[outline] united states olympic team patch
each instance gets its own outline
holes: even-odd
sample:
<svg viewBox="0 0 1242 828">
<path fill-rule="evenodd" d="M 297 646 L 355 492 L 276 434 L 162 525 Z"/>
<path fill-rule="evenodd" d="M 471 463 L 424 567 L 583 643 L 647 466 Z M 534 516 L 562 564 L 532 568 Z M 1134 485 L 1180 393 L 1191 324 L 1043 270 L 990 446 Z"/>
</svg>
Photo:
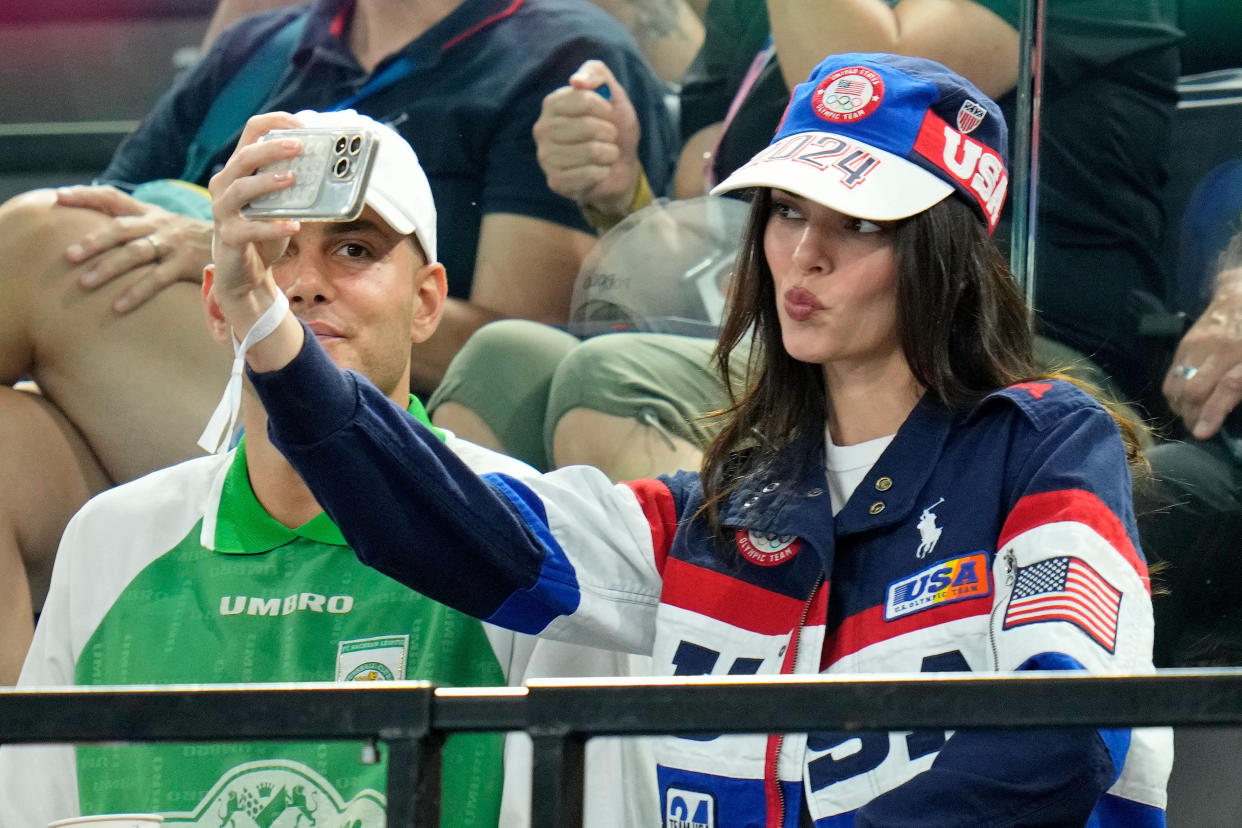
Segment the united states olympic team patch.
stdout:
<svg viewBox="0 0 1242 828">
<path fill-rule="evenodd" d="M 781 564 L 795 555 L 800 548 L 801 540 L 795 536 L 780 536 L 770 533 L 740 530 L 735 531 L 736 543 L 741 554 L 749 561 L 760 566 L 773 566 Z"/>
<path fill-rule="evenodd" d="M 884 95 L 884 80 L 875 72 L 865 67 L 857 66 L 843 68 L 832 73 L 822 81 L 812 97 L 815 111 L 823 119 L 832 122 L 848 122 L 868 117 L 880 104 Z"/>
</svg>

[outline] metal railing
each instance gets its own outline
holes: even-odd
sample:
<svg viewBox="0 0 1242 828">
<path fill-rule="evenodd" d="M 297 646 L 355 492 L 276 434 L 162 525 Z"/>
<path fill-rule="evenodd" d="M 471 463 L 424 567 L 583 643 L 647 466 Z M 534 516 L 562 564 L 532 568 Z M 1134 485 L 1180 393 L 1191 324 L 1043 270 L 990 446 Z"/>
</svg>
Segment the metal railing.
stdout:
<svg viewBox="0 0 1242 828">
<path fill-rule="evenodd" d="M 439 753 L 447 734 L 525 730 L 533 740 L 532 825 L 538 828 L 582 825 L 584 744 L 592 736 L 776 732 L 1067 727 L 1214 726 L 1242 724 L 1242 669 L 1166 670 L 1152 675 L 1116 677 L 1058 673 L 901 675 L 833 677 L 543 680 L 520 688 L 434 688 L 429 683 L 240 685 L 0 690 L 0 743 L 42 743 L 351 740 L 384 744 L 388 751 L 388 825 L 438 825 Z"/>
</svg>

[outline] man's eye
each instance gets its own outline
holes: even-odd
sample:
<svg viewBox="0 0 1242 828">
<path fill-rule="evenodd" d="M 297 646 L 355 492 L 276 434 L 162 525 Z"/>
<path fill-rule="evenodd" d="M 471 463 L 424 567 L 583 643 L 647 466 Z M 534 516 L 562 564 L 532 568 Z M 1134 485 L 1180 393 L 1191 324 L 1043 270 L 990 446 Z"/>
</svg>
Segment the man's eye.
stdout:
<svg viewBox="0 0 1242 828">
<path fill-rule="evenodd" d="M 370 252 L 364 245 L 357 243 L 350 242 L 341 245 L 337 250 L 340 254 L 350 258 L 363 258 L 369 256 Z"/>
</svg>

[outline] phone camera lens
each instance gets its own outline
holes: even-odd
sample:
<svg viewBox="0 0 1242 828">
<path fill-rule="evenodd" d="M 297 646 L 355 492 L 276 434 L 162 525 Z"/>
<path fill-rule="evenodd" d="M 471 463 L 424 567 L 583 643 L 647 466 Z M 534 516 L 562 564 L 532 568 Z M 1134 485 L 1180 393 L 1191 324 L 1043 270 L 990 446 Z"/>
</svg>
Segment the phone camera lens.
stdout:
<svg viewBox="0 0 1242 828">
<path fill-rule="evenodd" d="M 348 158 L 340 158 L 336 163 L 334 169 L 335 175 L 339 178 L 344 178 L 349 173 L 350 167 L 350 162 Z"/>
<path fill-rule="evenodd" d="M 355 135 L 350 142 L 349 147 L 349 153 L 352 155 L 357 155 L 360 150 L 362 142 L 361 136 Z"/>
<path fill-rule="evenodd" d="M 335 151 L 337 154 L 341 154 L 345 152 L 348 145 L 348 139 L 344 136 L 339 136 L 335 144 Z"/>
</svg>

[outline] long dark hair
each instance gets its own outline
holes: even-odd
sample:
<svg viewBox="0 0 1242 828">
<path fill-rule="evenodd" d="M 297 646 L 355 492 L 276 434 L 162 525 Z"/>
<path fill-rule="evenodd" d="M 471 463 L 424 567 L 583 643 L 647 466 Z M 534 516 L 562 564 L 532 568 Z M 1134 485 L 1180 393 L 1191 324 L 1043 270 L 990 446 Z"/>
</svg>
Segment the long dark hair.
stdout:
<svg viewBox="0 0 1242 828">
<path fill-rule="evenodd" d="M 963 413 L 996 389 L 1042 376 L 1034 362 L 1029 312 L 1021 291 L 981 220 L 963 200 L 951 196 L 929 209 L 897 223 L 894 228 L 898 334 L 903 353 L 917 383 L 950 411 Z M 719 521 L 719 508 L 743 479 L 768 471 L 790 454 L 785 450 L 802 440 L 818 445 L 824 428 L 827 400 L 821 366 L 792 359 L 783 347 L 772 275 L 762 243 L 773 201 L 769 189 L 756 191 L 735 269 L 730 308 L 720 330 L 714 359 L 729 391 L 731 406 L 720 413 L 726 423 L 707 449 L 700 469 L 705 501 L 699 515 L 706 516 L 712 534 L 725 540 Z M 742 388 L 735 387 L 730 369 L 737 347 L 752 333 L 752 343 Z M 787 475 L 801 470 L 784 468 Z"/>
</svg>

